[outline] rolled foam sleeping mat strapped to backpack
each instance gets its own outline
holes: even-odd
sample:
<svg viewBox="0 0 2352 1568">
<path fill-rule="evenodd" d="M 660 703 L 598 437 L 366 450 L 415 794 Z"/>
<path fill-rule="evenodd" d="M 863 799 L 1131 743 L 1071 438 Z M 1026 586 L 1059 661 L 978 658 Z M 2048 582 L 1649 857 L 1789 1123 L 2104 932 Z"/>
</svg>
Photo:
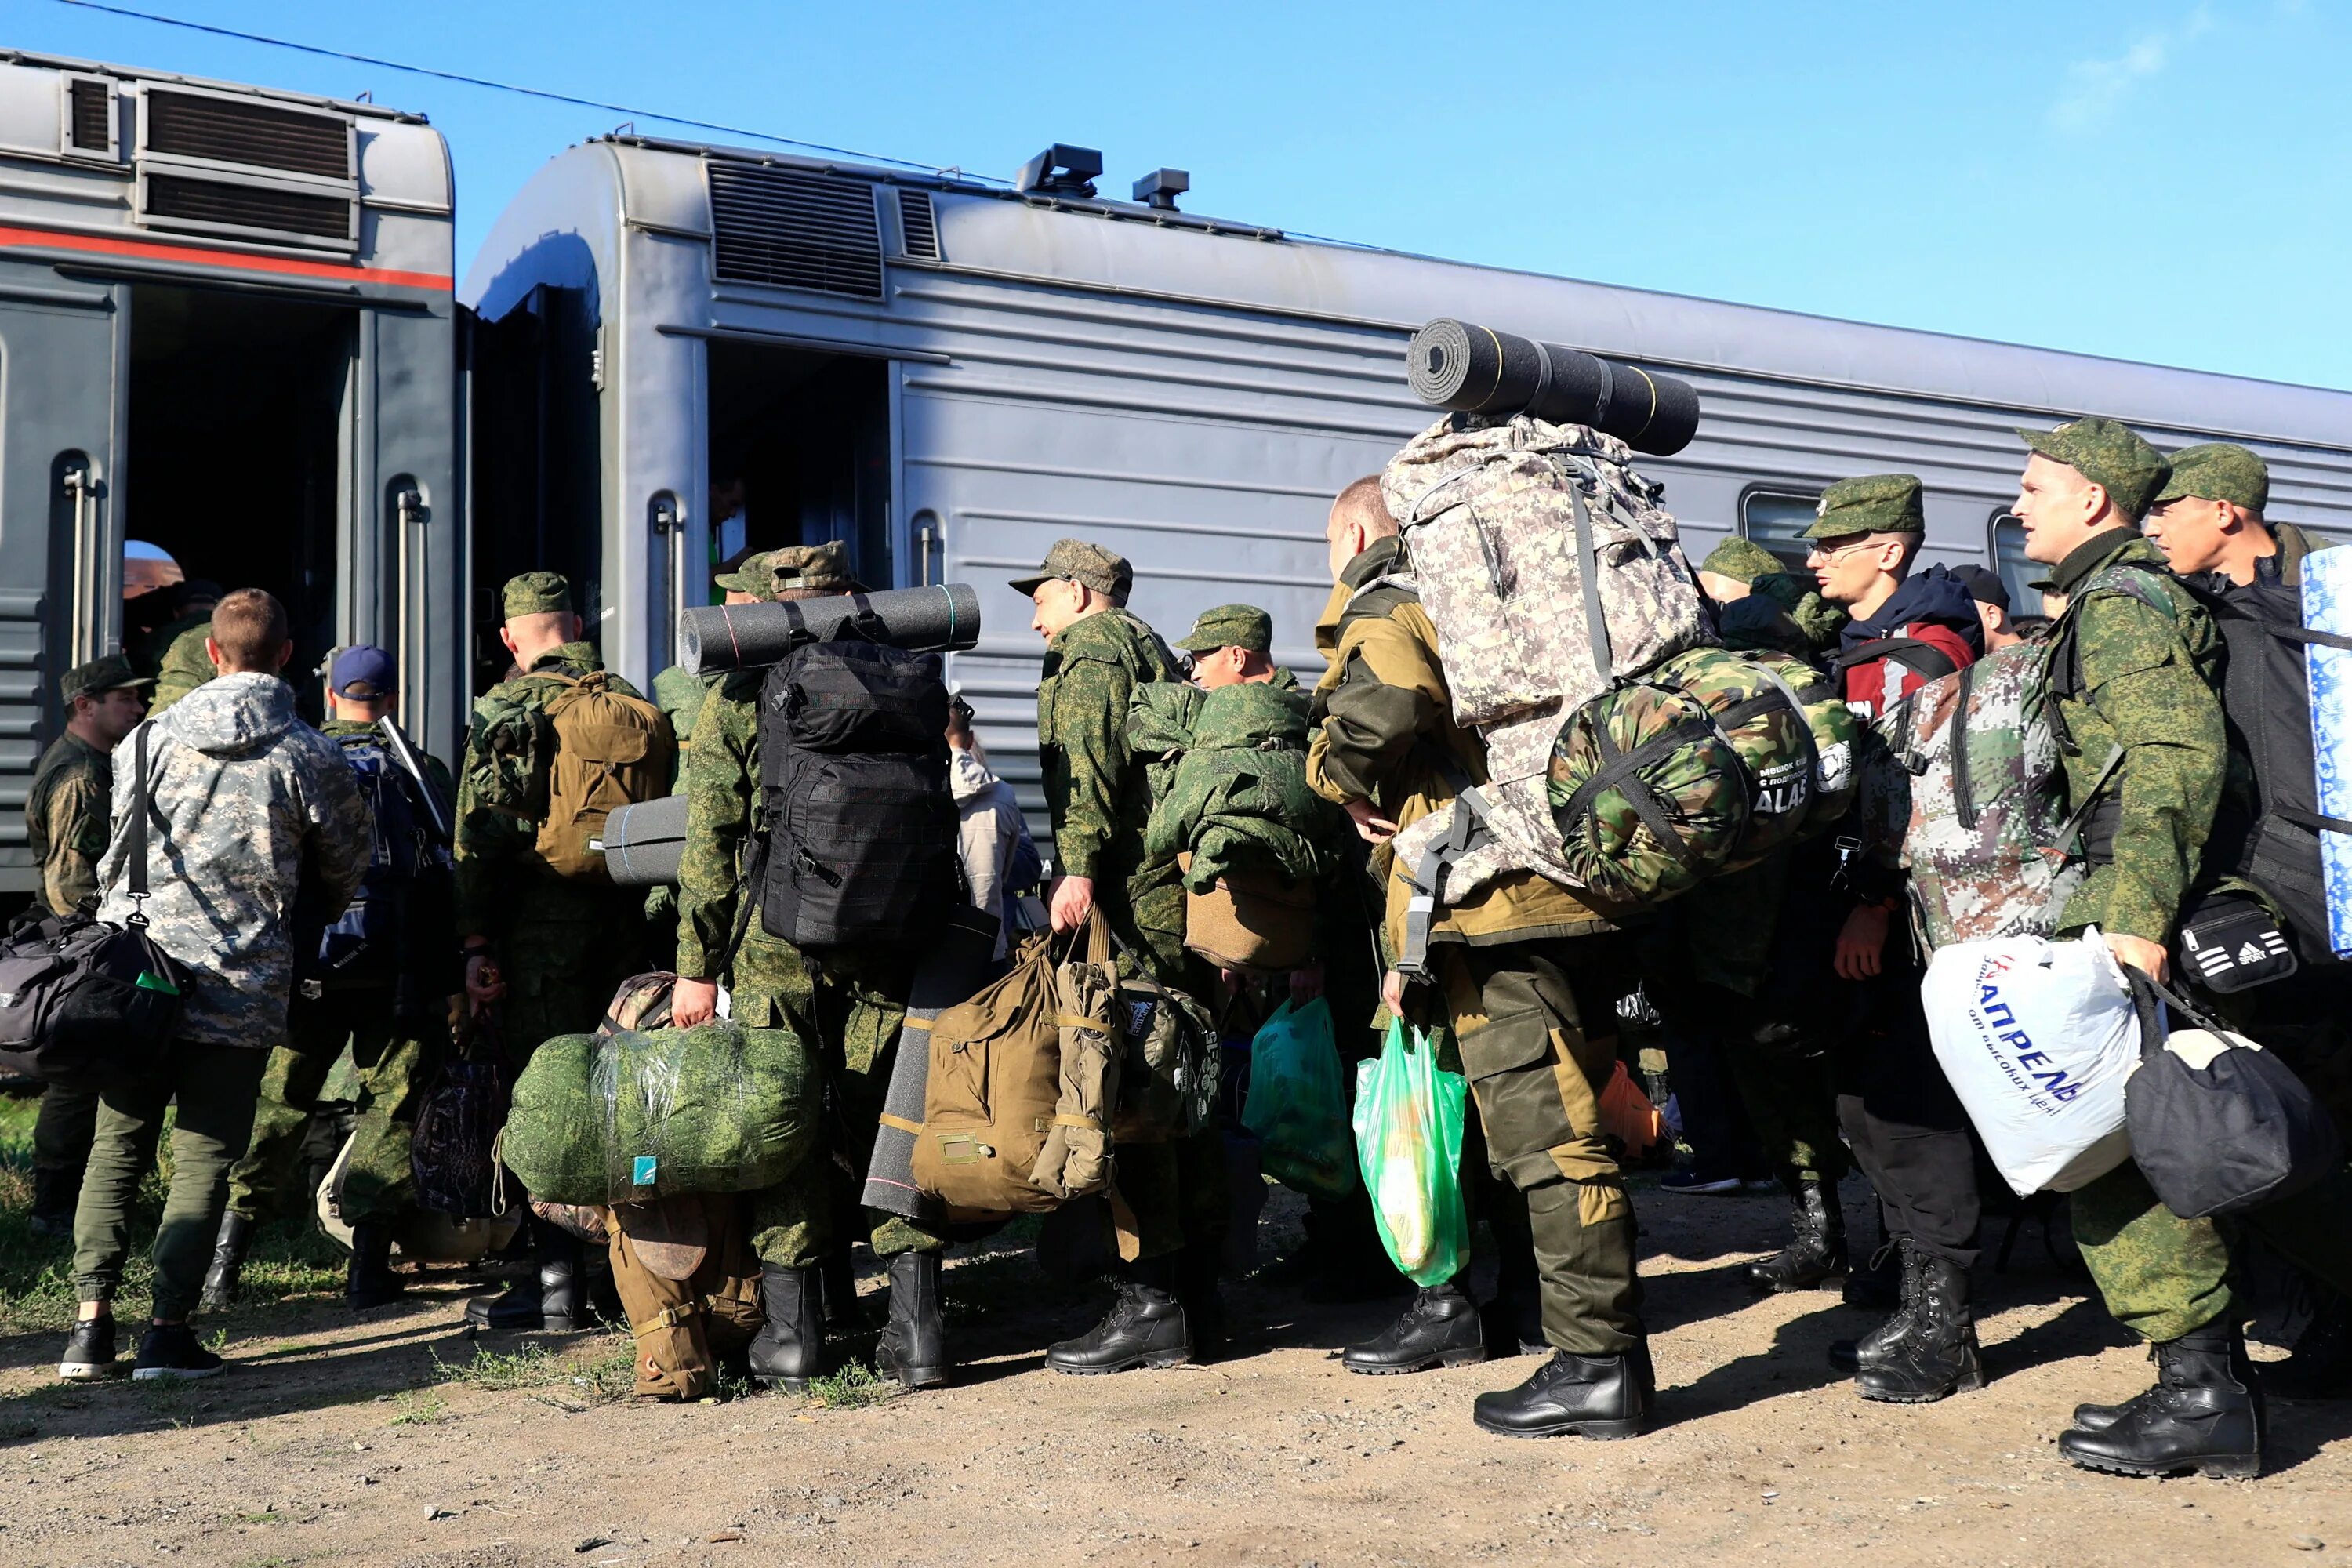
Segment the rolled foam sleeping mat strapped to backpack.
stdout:
<svg viewBox="0 0 2352 1568">
<path fill-rule="evenodd" d="M 612 811 L 605 820 L 601 843 L 611 881 L 621 887 L 646 887 L 673 883 L 677 881 L 686 837 L 688 797 L 680 794 Z"/>
<path fill-rule="evenodd" d="M 1679 452 L 1694 437 L 1700 416 L 1698 395 L 1687 381 L 1565 347 L 1545 343 L 1447 318 L 1431 321 L 1415 334 L 1407 351 L 1409 382 L 1415 395 L 1432 405 L 1469 413 L 1528 416 L 1552 424 L 1589 426 L 1623 441 L 1635 450 L 1659 457 Z"/>
<path fill-rule="evenodd" d="M 940 1014 L 973 997 L 991 982 L 999 921 L 976 909 L 963 908 L 949 912 L 926 949 L 912 978 L 892 1074 L 887 1087 L 861 1198 L 864 1206 L 911 1219 L 936 1215 L 940 1205 L 925 1198 L 914 1181 L 913 1160 L 925 1113 L 932 1033 Z"/>
<path fill-rule="evenodd" d="M 688 608 L 680 618 L 676 648 L 677 663 L 689 674 L 699 675 L 775 664 L 802 643 L 836 641 L 851 623 L 869 615 L 879 624 L 873 640 L 909 652 L 940 652 L 970 649 L 978 642 L 982 623 L 977 590 L 963 583 L 792 601 Z"/>
</svg>

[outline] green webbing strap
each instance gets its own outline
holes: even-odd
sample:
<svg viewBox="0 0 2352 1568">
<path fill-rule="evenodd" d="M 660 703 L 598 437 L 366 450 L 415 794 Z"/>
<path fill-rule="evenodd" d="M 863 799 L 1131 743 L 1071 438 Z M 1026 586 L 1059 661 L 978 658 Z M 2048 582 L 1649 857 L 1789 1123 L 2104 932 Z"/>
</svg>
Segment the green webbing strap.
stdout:
<svg viewBox="0 0 2352 1568">
<path fill-rule="evenodd" d="M 1590 515 L 1582 499 L 1581 489 L 1571 475 L 1567 485 L 1573 518 L 1575 541 L 1589 643 L 1597 678 L 1606 684 L 1612 680 L 1613 663 L 1600 587 L 1597 553 Z"/>
<path fill-rule="evenodd" d="M 1557 816 L 1566 818 L 1562 831 L 1579 831 L 1591 816 L 1597 795 L 1612 788 L 1619 791 L 1656 839 L 1685 869 L 1696 869 L 1694 854 L 1638 770 L 1667 755 L 1679 747 L 1717 733 L 1713 718 L 1683 720 L 1631 751 L 1620 751 L 1603 719 L 1596 713 L 1591 728 L 1603 764 L 1577 789 Z"/>
</svg>

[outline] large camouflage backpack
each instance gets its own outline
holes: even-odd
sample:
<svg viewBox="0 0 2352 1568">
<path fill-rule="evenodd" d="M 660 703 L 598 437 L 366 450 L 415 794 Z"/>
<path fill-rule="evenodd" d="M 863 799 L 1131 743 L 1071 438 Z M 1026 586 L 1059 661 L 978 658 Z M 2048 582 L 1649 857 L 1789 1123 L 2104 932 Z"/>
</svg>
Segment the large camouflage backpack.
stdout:
<svg viewBox="0 0 2352 1568">
<path fill-rule="evenodd" d="M 1716 641 L 1673 517 L 1657 503 L 1661 488 L 1632 469 L 1630 447 L 1588 427 L 1456 414 L 1410 441 L 1382 473 L 1382 498 L 1401 526 L 1446 675 L 1454 719 L 1478 733 L 1487 752 L 1489 784 L 1409 826 L 1394 847 L 1435 904 L 1463 896 L 1506 872 L 1528 869 L 1571 889 L 1591 889 L 1591 858 L 1565 851 L 1552 816 L 1549 775 L 1565 714 L 1678 653 Z"/>
<path fill-rule="evenodd" d="M 1664 660 L 1645 680 L 1619 687 L 1579 709 L 1561 729 L 1553 749 L 1549 787 L 1563 853 L 1585 889 L 1621 907 L 1639 907 L 1674 897 L 1706 876 L 1746 868 L 1785 844 L 1820 831 L 1846 814 L 1853 796 L 1857 721 L 1811 666 L 1780 656 L 1702 647 Z"/>
<path fill-rule="evenodd" d="M 2049 711 L 2045 646 L 2015 645 L 1916 689 L 1876 722 L 1876 735 L 1894 767 L 1876 769 L 1860 829 L 1874 837 L 1897 832 L 1920 937 L 1929 952 L 1956 942 L 2052 933 L 2067 896 L 2082 879 L 2079 862 L 2070 862 L 2063 847 L 2073 834 L 2064 811 L 2064 779 Z"/>
</svg>

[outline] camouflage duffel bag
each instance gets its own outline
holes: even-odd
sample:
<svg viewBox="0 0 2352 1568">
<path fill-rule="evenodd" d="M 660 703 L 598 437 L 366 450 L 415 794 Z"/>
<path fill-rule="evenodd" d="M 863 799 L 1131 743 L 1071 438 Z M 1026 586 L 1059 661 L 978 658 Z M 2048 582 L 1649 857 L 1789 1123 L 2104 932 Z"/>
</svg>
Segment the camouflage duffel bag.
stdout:
<svg viewBox="0 0 2352 1568">
<path fill-rule="evenodd" d="M 1562 728 L 1554 744 L 1547 788 L 1564 862 L 1582 887 L 1620 907 L 1635 909 L 1673 898 L 1721 869 L 1747 830 L 1751 805 L 1741 761 L 1704 702 L 1676 688 L 1644 680 L 1621 687 L 1579 707 Z"/>
<path fill-rule="evenodd" d="M 1854 760 L 1859 724 L 1852 711 L 1819 673 L 1797 659 L 1712 647 L 1690 650 L 1661 664 L 1649 677 L 1654 682 L 1680 689 L 1703 703 L 1738 758 L 1749 795 L 1748 821 L 1720 868 L 1728 873 L 1754 865 L 1779 847 L 1824 828 L 1844 816 L 1853 804 L 1856 784 Z"/>
</svg>

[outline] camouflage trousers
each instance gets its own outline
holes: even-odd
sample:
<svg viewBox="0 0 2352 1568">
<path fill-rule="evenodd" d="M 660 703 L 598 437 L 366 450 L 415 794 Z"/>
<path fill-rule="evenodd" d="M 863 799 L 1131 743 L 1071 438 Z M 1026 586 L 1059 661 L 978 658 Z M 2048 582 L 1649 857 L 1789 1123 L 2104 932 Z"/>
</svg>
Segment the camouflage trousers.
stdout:
<svg viewBox="0 0 2352 1568">
<path fill-rule="evenodd" d="M 266 1219 L 287 1200 L 282 1189 L 297 1165 L 310 1121 L 341 1052 L 348 1045 L 360 1085 L 351 1157 L 347 1163 L 341 1215 L 349 1223 L 392 1218 L 404 1204 L 411 1183 L 411 1134 L 428 1053 L 427 1035 L 442 1032 L 394 1018 L 389 992 L 370 990 L 331 993 L 316 999 L 296 997 L 289 1013 L 289 1046 L 273 1048 L 264 1073 L 250 1142 L 230 1173 L 229 1208 L 250 1218 Z"/>
<path fill-rule="evenodd" d="M 791 1269 L 808 1267 L 861 1230 L 877 1258 L 943 1249 L 944 1238 L 919 1223 L 877 1210 L 862 1210 L 859 1201 L 897 1054 L 919 952 L 910 947 L 880 946 L 833 952 L 815 961 L 775 942 L 767 965 L 773 996 L 744 994 L 738 1004 L 763 1013 L 772 1001 L 822 1069 L 825 1085 L 824 1139 L 818 1152 L 784 1182 L 751 1194 L 752 1247 L 762 1262 Z"/>
<path fill-rule="evenodd" d="M 1130 1265 L 1184 1253 L 1213 1272 L 1232 1222 L 1231 1188 L 1222 1126 L 1213 1124 L 1189 1137 L 1149 1141 L 1129 1140 L 1116 1144 L 1116 1174 L 1108 1206 L 1116 1255 Z M 1105 903 L 1106 913 L 1126 951 L 1118 956 L 1120 967 L 1209 1001 L 1213 1013 L 1223 988 L 1206 964 L 1181 946 L 1182 893 L 1171 877 L 1159 886 L 1139 876 L 1128 885 L 1132 898 L 1125 904 Z"/>
<path fill-rule="evenodd" d="M 1492 1170 L 1524 1196 L 1533 1244 L 1545 1339 L 1556 1348 L 1595 1357 L 1624 1353 L 1643 1342 L 1642 1290 L 1635 1262 L 1636 1221 L 1613 1153 L 1601 1128 L 1598 1100 L 1616 1068 L 1615 1004 L 1637 980 L 1632 952 L 1621 936 L 1599 935 L 1494 946 L 1444 945 L 1433 952 L 1443 1005 L 1475 1102 Z"/>
<path fill-rule="evenodd" d="M 514 924 L 498 948 L 507 994 L 498 1008 L 498 1027 L 512 1070 L 518 1074 L 541 1043 L 557 1036 L 593 1031 L 623 981 L 647 969 L 647 929 L 642 917 L 642 900 L 620 900 L 614 905 L 612 920 L 593 924 L 572 921 Z"/>
</svg>

